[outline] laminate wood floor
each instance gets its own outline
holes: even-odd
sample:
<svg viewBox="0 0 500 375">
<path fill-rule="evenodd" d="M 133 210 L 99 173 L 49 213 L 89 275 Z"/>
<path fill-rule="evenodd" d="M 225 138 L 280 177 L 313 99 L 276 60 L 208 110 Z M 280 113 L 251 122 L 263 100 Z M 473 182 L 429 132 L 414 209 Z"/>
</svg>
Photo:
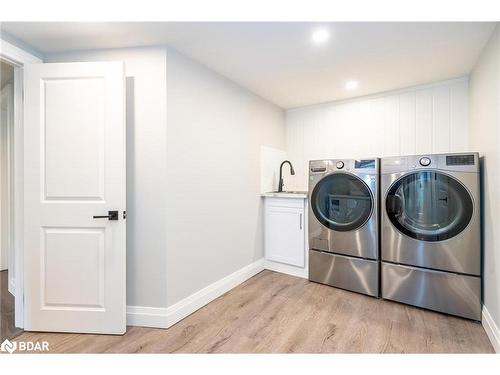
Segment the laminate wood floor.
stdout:
<svg viewBox="0 0 500 375">
<path fill-rule="evenodd" d="M 14 297 L 8 290 L 8 271 L 4 270 L 5 271 L 0 271 L 0 342 L 2 342 L 6 339 L 10 339 L 14 337 L 23 331 L 15 327 L 14 306 Z"/>
<path fill-rule="evenodd" d="M 310 282 L 303 279 L 269 271 L 263 271 L 247 281 L 168 329 L 158 329 L 130 327 L 124 336 L 112 336 L 83 334 L 23 333 L 17 340 L 49 341 L 51 353 L 263 353 L 493 353 L 493 349 L 481 324 L 466 320 L 374 298 Z"/>
</svg>

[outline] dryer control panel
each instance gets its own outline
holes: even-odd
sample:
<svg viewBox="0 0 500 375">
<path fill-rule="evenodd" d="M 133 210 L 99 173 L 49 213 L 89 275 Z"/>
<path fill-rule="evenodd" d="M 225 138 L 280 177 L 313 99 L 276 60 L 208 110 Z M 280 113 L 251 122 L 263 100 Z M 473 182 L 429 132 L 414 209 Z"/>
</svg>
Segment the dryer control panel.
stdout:
<svg viewBox="0 0 500 375">
<path fill-rule="evenodd" d="M 447 171 L 468 172 L 479 173 L 479 155 L 476 151 L 471 153 L 461 153 L 439 154 L 415 155 L 382 158 L 381 165 L 381 174 L 388 174 L 406 172 L 417 169 L 437 169 Z"/>
</svg>

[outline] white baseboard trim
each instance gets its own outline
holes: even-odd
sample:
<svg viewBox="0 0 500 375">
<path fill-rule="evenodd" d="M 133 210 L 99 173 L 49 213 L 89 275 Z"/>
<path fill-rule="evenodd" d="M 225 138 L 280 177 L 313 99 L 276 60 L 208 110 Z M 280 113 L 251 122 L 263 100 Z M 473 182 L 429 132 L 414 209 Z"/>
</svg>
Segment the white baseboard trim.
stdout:
<svg viewBox="0 0 500 375">
<path fill-rule="evenodd" d="M 264 262 L 264 269 L 286 274 L 302 278 L 308 279 L 309 276 L 308 271 L 308 267 L 302 268 L 273 261 L 265 259 Z"/>
<path fill-rule="evenodd" d="M 500 332 L 499 328 L 494 321 L 486 307 L 483 304 L 482 313 L 482 324 L 491 343 L 496 353 L 500 353 Z"/>
<path fill-rule="evenodd" d="M 191 295 L 171 306 L 166 308 L 145 307 L 137 306 L 127 306 L 127 325 L 160 328 L 167 328 L 175 324 L 207 304 L 250 278 L 263 270 L 264 270 L 264 258 L 259 260 L 246 266 Z"/>
<path fill-rule="evenodd" d="M 242 283 L 263 270 L 263 259 L 259 259 L 259 260 L 246 266 L 239 270 L 208 286 L 188 297 L 167 308 L 167 312 L 168 328 L 220 296 Z"/>
<path fill-rule="evenodd" d="M 10 278 L 9 276 L 8 285 L 8 289 L 9 293 L 15 296 L 15 283 L 14 278 Z"/>
<path fill-rule="evenodd" d="M 167 328 L 167 308 L 150 307 L 136 306 L 127 306 L 126 311 L 126 318 L 128 326 L 136 326 L 156 328 Z"/>
</svg>

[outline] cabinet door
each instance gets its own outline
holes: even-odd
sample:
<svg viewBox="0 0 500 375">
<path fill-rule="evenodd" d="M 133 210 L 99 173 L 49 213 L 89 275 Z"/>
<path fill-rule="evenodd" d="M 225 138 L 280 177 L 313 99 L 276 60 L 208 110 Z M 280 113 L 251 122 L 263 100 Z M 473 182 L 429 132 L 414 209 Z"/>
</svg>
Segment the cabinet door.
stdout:
<svg viewBox="0 0 500 375">
<path fill-rule="evenodd" d="M 304 209 L 274 206 L 268 206 L 266 210 L 266 229 L 265 239 L 266 259 L 300 267 L 305 267 L 304 230 Z"/>
</svg>

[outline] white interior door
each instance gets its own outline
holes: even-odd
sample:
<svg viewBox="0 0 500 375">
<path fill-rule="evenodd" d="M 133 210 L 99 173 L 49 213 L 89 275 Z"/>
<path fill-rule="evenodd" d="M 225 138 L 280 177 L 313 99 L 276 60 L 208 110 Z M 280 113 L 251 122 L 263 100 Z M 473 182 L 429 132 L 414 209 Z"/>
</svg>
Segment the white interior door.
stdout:
<svg viewBox="0 0 500 375">
<path fill-rule="evenodd" d="M 25 331 L 41 331 L 122 334 L 126 329 L 126 227 L 124 216 L 126 201 L 125 115 L 124 67 L 121 62 L 99 62 L 95 63 L 62 63 L 29 65 L 25 66 L 24 137 L 25 144 L 24 177 L 24 255 Z M 108 215 L 108 211 L 117 211 L 116 220 L 93 217 Z"/>
</svg>

